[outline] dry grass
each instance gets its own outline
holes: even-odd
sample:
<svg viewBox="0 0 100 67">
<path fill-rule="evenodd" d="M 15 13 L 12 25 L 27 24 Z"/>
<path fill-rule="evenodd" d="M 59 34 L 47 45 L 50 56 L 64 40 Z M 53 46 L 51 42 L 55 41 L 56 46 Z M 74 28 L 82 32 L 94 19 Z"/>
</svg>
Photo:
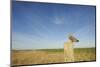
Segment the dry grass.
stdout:
<svg viewBox="0 0 100 67">
<path fill-rule="evenodd" d="M 12 58 L 12 65 L 19 65 L 34 64 L 40 64 L 55 63 L 59 63 L 64 62 L 64 57 L 63 50 L 62 49 L 58 49 L 54 50 L 56 49 L 50 49 L 52 50 L 45 49 L 47 50 L 34 50 L 26 51 L 28 50 L 23 51 L 19 50 L 12 50 L 12 56 L 11 54 Z M 89 61 L 96 60 L 95 57 L 95 48 L 86 48 L 82 49 L 75 49 L 75 53 L 74 51 L 75 57 L 75 61 Z"/>
</svg>

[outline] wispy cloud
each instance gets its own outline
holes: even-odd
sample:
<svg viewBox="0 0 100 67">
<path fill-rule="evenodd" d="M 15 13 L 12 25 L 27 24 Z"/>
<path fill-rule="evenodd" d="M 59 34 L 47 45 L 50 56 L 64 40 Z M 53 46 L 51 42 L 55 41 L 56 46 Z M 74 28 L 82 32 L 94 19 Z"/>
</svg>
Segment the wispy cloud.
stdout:
<svg viewBox="0 0 100 67">
<path fill-rule="evenodd" d="M 12 38 L 12 48 L 19 49 L 31 49 L 48 48 L 63 48 L 63 46 L 64 42 L 68 40 L 67 35 L 67 34 L 72 33 L 74 33 L 74 36 L 78 38 L 80 41 L 79 45 L 74 46 L 77 47 L 88 47 L 88 46 L 92 47 L 95 42 L 95 20 L 95 7 L 91 6 L 85 6 L 79 7 L 78 5 L 72 6 L 74 5 L 70 5 L 52 4 L 45 4 L 39 3 L 19 2 L 15 1 L 14 3 L 13 1 L 13 8 L 12 6 L 13 16 L 13 22 L 12 33 L 13 31 Z M 85 44 L 82 43 L 84 42 Z M 89 44 L 90 43 L 92 44 Z"/>
</svg>

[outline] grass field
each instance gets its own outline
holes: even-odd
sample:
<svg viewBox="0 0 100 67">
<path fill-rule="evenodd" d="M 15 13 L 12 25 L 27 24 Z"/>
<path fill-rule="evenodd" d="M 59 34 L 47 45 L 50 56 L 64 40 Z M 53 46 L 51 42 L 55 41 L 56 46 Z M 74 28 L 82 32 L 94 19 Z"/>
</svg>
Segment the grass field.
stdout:
<svg viewBox="0 0 100 67">
<path fill-rule="evenodd" d="M 12 59 L 11 63 L 13 64 L 11 65 L 20 65 L 35 64 L 40 64 L 55 63 L 59 63 L 64 62 L 64 54 L 63 49 L 41 49 L 39 50 L 12 50 L 11 56 L 12 58 L 10 59 Z M 75 51 L 74 52 L 75 62 L 82 61 L 95 61 L 96 59 L 96 54 L 95 56 L 96 52 L 95 54 L 95 48 L 77 48 L 73 50 Z"/>
</svg>

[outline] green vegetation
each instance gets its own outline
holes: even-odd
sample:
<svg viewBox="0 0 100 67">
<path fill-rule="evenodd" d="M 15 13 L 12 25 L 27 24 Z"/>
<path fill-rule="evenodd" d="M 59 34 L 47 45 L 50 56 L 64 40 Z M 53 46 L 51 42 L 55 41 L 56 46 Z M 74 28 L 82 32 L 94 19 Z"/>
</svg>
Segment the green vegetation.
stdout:
<svg viewBox="0 0 100 67">
<path fill-rule="evenodd" d="M 60 63 L 64 62 L 64 56 L 63 49 L 40 49 L 38 50 L 12 50 L 12 55 L 11 53 L 12 58 L 12 62 L 11 60 L 13 66 L 14 65 L 22 65 L 25 64 L 23 65 L 28 64 L 39 64 L 54 63 Z M 95 48 L 75 48 L 74 51 L 75 62 L 84 61 L 95 61 L 96 59 L 96 57 Z"/>
</svg>

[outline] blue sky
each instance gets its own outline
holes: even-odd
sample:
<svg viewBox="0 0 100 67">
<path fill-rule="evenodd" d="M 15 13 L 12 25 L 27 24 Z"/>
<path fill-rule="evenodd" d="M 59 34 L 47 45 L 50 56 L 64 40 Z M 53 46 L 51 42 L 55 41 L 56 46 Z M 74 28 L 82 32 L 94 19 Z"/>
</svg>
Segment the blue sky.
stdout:
<svg viewBox="0 0 100 67">
<path fill-rule="evenodd" d="M 52 4 L 44 3 L 26 2 L 13 1 L 12 6 L 12 49 L 45 49 L 50 48 L 63 48 L 64 42 L 65 42 L 69 39 L 67 38 L 68 34 L 72 33 L 76 38 L 80 40 L 80 42 L 75 44 L 74 47 L 82 47 L 80 48 L 87 47 L 95 47 L 95 6 L 86 6 L 76 5 Z"/>
</svg>

